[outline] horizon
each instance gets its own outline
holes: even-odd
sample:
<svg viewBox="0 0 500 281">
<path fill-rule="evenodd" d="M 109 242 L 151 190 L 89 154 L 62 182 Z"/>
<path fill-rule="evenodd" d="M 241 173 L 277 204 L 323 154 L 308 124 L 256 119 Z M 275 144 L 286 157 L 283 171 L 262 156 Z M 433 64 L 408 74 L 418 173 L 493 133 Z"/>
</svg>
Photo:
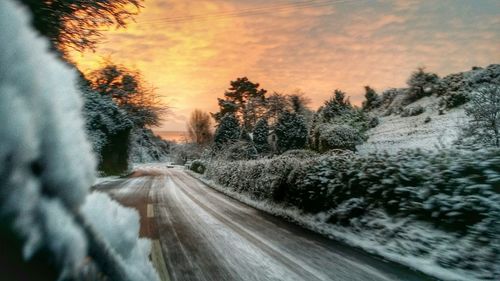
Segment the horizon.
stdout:
<svg viewBox="0 0 500 281">
<path fill-rule="evenodd" d="M 300 88 L 311 100 L 311 108 L 318 108 L 335 88 L 345 91 L 353 103 L 359 105 L 363 99 L 363 86 L 368 85 L 380 92 L 385 89 L 403 87 L 411 72 L 422 66 L 440 76 L 469 70 L 474 66 L 484 67 L 500 60 L 500 53 L 496 48 L 500 43 L 500 31 L 494 27 L 500 25 L 500 18 L 496 12 L 500 7 L 500 2 L 488 0 L 475 1 L 449 0 L 439 2 L 386 0 L 376 1 L 359 0 L 345 1 L 282 1 L 271 4 L 264 0 L 241 1 L 202 1 L 194 3 L 181 1 L 150 0 L 126 29 L 104 31 L 105 42 L 99 44 L 95 53 L 73 54 L 73 58 L 84 72 L 95 69 L 102 57 L 110 56 L 114 61 L 137 69 L 142 72 L 146 81 L 155 86 L 172 109 L 157 131 L 185 131 L 186 121 L 191 111 L 196 108 L 213 113 L 217 108 L 217 97 L 222 97 L 231 80 L 245 76 L 269 92 L 289 93 Z"/>
</svg>

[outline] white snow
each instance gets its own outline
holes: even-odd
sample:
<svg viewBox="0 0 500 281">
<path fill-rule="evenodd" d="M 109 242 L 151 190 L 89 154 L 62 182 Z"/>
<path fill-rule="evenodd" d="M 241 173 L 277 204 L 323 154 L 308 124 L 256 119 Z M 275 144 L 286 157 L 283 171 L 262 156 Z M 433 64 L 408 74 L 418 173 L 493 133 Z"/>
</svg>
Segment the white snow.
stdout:
<svg viewBox="0 0 500 281">
<path fill-rule="evenodd" d="M 408 219 L 399 219 L 391 218 L 382 211 L 375 212 L 371 215 L 364 218 L 363 223 L 354 223 L 352 227 L 344 227 L 326 222 L 331 215 L 325 212 L 314 214 L 307 214 L 295 207 L 287 206 L 266 200 L 257 200 L 246 194 L 232 191 L 198 174 L 185 169 L 187 173 L 201 180 L 209 186 L 241 202 L 273 215 L 284 218 L 308 229 L 346 243 L 355 247 L 359 247 L 368 252 L 379 255 L 387 259 L 407 266 L 444 280 L 465 281 L 481 280 L 464 270 L 443 268 L 435 263 L 435 258 L 442 255 L 446 256 L 458 252 L 457 247 L 467 248 L 471 245 L 470 241 L 452 236 L 448 233 L 436 229 L 429 224 Z M 427 243 L 425 250 L 429 251 L 429 255 L 415 255 L 410 252 L 421 247 Z M 368 230 L 364 230 L 362 226 L 367 224 L 379 227 L 378 231 Z"/>
<path fill-rule="evenodd" d="M 24 247 L 25 258 L 29 259 L 39 248 L 44 248 L 54 255 L 63 275 L 74 271 L 79 265 L 86 255 L 86 242 L 81 230 L 74 223 L 66 208 L 75 208 L 82 203 L 93 180 L 94 168 L 94 160 L 83 130 L 83 124 L 79 113 L 81 104 L 74 82 L 76 75 L 72 70 L 47 51 L 48 44 L 28 28 L 28 18 L 22 9 L 11 1 L 0 1 L 0 8 L 0 107 L 0 164 L 0 174 L 2 178 L 0 185 L 0 220 L 12 219 L 16 222 L 12 227 L 25 242 Z"/>
<path fill-rule="evenodd" d="M 43 249 L 55 263 L 60 272 L 60 279 L 73 277 L 86 261 L 88 243 L 82 227 L 75 221 L 74 214 L 84 202 L 95 175 L 95 159 L 85 134 L 81 111 L 82 104 L 75 71 L 49 51 L 48 43 L 30 28 L 27 13 L 15 1 L 1 0 L 0 5 L 0 117 L 2 124 L 0 129 L 0 222 L 6 229 L 17 234 L 24 244 L 23 251 L 25 260 L 29 260 L 34 254 Z M 136 227 L 127 232 L 122 228 L 139 223 L 137 215 L 109 200 L 92 195 L 85 205 L 86 209 L 99 210 L 99 217 L 89 217 L 90 221 L 114 249 L 129 247 L 128 251 L 118 251 L 118 255 L 123 259 L 132 280 L 158 280 L 148 260 L 149 242 L 136 237 Z"/>
<path fill-rule="evenodd" d="M 156 272 L 149 261 L 149 257 L 151 246 L 149 239 L 139 239 L 139 215 L 136 210 L 129 208 L 125 208 L 105 194 L 99 192 L 95 192 L 87 196 L 86 201 L 81 210 L 86 218 L 94 225 L 97 232 L 108 242 L 110 246 L 124 264 L 126 269 L 133 280 L 145 280 L 143 281 L 157 280 Z"/>
<path fill-rule="evenodd" d="M 394 153 L 402 149 L 420 148 L 426 150 L 435 150 L 439 148 L 448 147 L 457 139 L 461 127 L 468 121 L 463 107 L 456 108 L 449 111 L 445 111 L 443 115 L 439 115 L 438 97 L 434 96 L 431 96 L 420 99 L 406 107 L 414 107 L 421 106 L 425 108 L 425 112 L 419 115 L 415 116 L 402 117 L 398 115 L 394 115 L 379 117 L 380 124 L 367 132 L 368 140 L 361 145 L 357 146 L 357 150 L 361 154 L 384 151 Z M 424 122 L 427 117 L 431 118 L 430 122 Z"/>
</svg>

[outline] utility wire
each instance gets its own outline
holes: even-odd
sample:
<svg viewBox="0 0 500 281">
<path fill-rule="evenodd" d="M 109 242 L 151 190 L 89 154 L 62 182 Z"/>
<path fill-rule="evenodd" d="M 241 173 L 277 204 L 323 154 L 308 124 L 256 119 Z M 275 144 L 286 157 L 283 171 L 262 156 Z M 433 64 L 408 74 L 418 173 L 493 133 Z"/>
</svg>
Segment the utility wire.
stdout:
<svg viewBox="0 0 500 281">
<path fill-rule="evenodd" d="M 289 4 L 275 5 L 250 9 L 246 9 L 235 11 L 231 11 L 208 14 L 202 14 L 186 16 L 161 18 L 137 22 L 138 25 L 145 24 L 165 24 L 200 21 L 211 20 L 218 20 L 239 17 L 253 16 L 267 14 L 270 12 L 280 12 L 292 10 L 298 8 L 318 7 L 350 2 L 350 3 L 360 1 L 360 0 L 320 0 L 311 0 L 308 1 Z"/>
</svg>

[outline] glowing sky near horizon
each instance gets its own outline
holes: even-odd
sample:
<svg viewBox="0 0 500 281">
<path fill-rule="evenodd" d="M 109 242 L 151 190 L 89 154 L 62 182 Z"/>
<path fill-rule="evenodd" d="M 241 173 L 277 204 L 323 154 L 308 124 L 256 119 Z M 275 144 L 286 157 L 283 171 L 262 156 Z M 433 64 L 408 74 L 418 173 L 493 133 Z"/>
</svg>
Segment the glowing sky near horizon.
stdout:
<svg viewBox="0 0 500 281">
<path fill-rule="evenodd" d="M 110 57 L 114 61 L 140 70 L 148 82 L 153 84 L 173 109 L 159 130 L 184 130 L 186 119 L 194 108 L 214 112 L 217 108 L 217 97 L 221 97 L 231 81 L 244 75 L 270 92 L 289 92 L 300 88 L 312 101 L 312 107 L 317 108 L 337 88 L 346 91 L 353 102 L 359 104 L 363 97 L 363 86 L 369 85 L 380 91 L 387 88 L 404 86 L 408 76 L 416 67 L 425 66 L 427 70 L 443 75 L 500 62 L 500 0 L 440 0 L 407 1 L 399 0 L 333 0 L 324 5 L 268 10 L 251 15 L 202 20 L 164 20 L 187 16 L 239 11 L 306 1 L 227 0 L 197 1 L 174 0 L 147 0 L 135 23 L 130 23 L 126 29 L 104 31 L 104 40 L 94 53 L 74 54 L 73 58 L 84 72 L 94 69 L 103 57 Z"/>
</svg>

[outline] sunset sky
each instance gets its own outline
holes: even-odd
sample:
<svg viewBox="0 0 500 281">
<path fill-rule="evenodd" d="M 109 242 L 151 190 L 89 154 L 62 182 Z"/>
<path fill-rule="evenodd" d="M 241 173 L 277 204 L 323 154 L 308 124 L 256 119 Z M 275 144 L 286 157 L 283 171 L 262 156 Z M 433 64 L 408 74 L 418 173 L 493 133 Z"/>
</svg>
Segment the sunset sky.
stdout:
<svg viewBox="0 0 500 281">
<path fill-rule="evenodd" d="M 114 61 L 140 70 L 148 82 L 154 85 L 173 109 L 159 130 L 185 130 L 186 119 L 194 108 L 214 112 L 217 108 L 217 97 L 221 97 L 231 80 L 244 76 L 271 92 L 275 91 L 286 93 L 299 88 L 309 96 L 315 109 L 337 88 L 346 91 L 354 103 L 359 104 L 363 98 L 363 86 L 369 85 L 380 91 L 389 87 L 403 87 L 411 71 L 420 66 L 442 75 L 500 62 L 500 0 L 424 0 L 420 1 L 386 0 L 277 1 L 255 0 L 195 0 L 146 0 L 144 9 L 126 29 L 111 30 L 104 33 L 104 42 L 99 45 L 95 53 L 74 54 L 74 58 L 83 71 L 93 70 L 104 57 L 110 57 Z"/>
</svg>

